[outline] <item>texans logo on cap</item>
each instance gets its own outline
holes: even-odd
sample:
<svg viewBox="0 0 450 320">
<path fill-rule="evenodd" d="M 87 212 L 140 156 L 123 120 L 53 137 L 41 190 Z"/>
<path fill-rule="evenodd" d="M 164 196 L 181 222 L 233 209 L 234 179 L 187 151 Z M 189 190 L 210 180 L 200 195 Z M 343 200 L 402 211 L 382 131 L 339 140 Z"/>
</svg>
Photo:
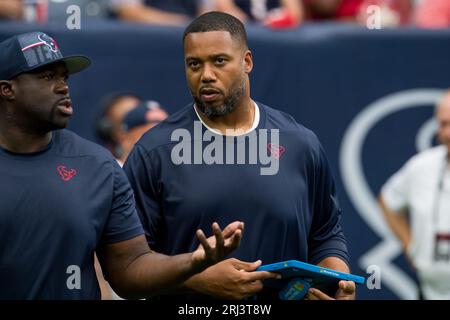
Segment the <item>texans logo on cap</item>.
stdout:
<svg viewBox="0 0 450 320">
<path fill-rule="evenodd" d="M 52 38 L 45 34 L 41 34 L 38 36 L 38 40 L 39 39 L 45 43 L 49 48 L 50 46 L 51 51 L 56 52 L 58 51 L 58 47 L 56 41 Z"/>
<path fill-rule="evenodd" d="M 33 67 L 56 60 L 61 59 L 62 55 L 58 48 L 55 41 L 49 36 L 40 32 L 35 33 L 31 33 L 23 35 L 18 37 L 19 42 L 22 48 L 21 50 L 27 63 L 29 67 Z"/>
<path fill-rule="evenodd" d="M 55 40 L 47 35 L 42 33 L 40 34 L 39 34 L 37 38 L 38 42 L 33 43 L 29 44 L 22 48 L 22 52 L 24 52 L 32 48 L 38 47 L 39 46 L 46 45 L 52 52 L 56 53 L 59 51 Z"/>
<path fill-rule="evenodd" d="M 90 59 L 81 55 L 63 56 L 55 40 L 48 35 L 42 32 L 28 32 L 11 37 L 0 43 L 0 80 L 8 80 L 22 73 L 25 73 L 52 63 L 59 62 L 64 62 L 69 73 L 72 74 L 81 71 L 90 65 Z"/>
</svg>

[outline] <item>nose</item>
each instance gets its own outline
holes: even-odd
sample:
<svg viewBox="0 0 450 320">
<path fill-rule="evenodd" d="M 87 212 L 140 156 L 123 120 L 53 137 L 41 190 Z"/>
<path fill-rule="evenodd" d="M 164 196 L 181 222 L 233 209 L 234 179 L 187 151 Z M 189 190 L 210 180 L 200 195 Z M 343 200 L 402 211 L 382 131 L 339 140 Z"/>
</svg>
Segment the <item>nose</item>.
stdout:
<svg viewBox="0 0 450 320">
<path fill-rule="evenodd" d="M 206 63 L 202 71 L 201 80 L 204 83 L 208 83 L 216 81 L 216 75 L 214 71 L 214 69 L 210 64 Z"/>
<path fill-rule="evenodd" d="M 69 89 L 68 84 L 65 78 L 60 78 L 55 87 L 55 91 L 58 93 L 66 95 L 69 93 Z"/>
</svg>

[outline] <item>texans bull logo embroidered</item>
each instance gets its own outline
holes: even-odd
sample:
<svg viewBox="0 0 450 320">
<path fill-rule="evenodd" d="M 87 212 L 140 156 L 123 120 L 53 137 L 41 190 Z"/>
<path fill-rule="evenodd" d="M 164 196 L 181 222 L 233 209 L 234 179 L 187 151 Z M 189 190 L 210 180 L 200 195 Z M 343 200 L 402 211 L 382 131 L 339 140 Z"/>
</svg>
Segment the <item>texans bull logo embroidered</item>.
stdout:
<svg viewBox="0 0 450 320">
<path fill-rule="evenodd" d="M 78 172 L 74 169 L 68 169 L 64 166 L 63 165 L 59 165 L 58 167 L 57 165 L 57 170 L 60 175 L 62 180 L 64 181 L 68 181 L 72 179 L 77 173 Z"/>
<path fill-rule="evenodd" d="M 278 146 L 274 144 L 270 143 L 267 146 L 268 150 L 269 150 L 272 157 L 276 159 L 280 159 L 281 155 L 286 151 L 285 147 L 281 146 L 282 145 Z"/>
</svg>

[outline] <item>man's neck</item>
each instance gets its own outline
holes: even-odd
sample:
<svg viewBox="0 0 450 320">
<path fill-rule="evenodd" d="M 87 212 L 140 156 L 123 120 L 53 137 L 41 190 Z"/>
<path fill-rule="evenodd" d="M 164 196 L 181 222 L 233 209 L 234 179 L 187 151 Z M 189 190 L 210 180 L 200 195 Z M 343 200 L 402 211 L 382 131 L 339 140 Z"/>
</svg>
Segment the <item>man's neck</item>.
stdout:
<svg viewBox="0 0 450 320">
<path fill-rule="evenodd" d="M 203 122 L 209 127 L 220 132 L 225 135 L 240 135 L 244 133 L 249 131 L 252 127 L 254 122 L 255 116 L 255 105 L 254 101 L 249 98 L 245 101 L 237 106 L 230 113 L 223 116 L 209 118 L 205 115 L 197 108 L 196 109 L 198 114 Z"/>
<path fill-rule="evenodd" d="M 7 126 L 3 127 L 0 124 L 0 147 L 8 151 L 16 153 L 33 153 L 38 152 L 43 150 L 50 144 L 52 137 L 52 132 L 38 134 L 24 131 L 24 130 L 9 128 Z"/>
</svg>

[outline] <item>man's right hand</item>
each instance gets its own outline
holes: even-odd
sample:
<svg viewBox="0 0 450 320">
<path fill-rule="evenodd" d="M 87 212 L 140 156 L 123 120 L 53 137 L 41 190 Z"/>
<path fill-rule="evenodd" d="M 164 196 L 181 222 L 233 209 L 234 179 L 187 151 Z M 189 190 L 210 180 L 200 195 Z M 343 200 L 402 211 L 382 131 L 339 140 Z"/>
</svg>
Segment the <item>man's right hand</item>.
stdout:
<svg viewBox="0 0 450 320">
<path fill-rule="evenodd" d="M 254 271 L 261 265 L 261 261 L 251 262 L 246 262 L 231 258 L 220 262 L 208 268 L 201 273 L 188 280 L 188 286 L 192 289 L 199 293 L 209 295 L 220 299 L 235 300 L 240 300 L 251 296 L 262 290 L 263 286 L 262 280 L 266 279 L 279 277 L 279 275 L 265 271 Z"/>
</svg>

